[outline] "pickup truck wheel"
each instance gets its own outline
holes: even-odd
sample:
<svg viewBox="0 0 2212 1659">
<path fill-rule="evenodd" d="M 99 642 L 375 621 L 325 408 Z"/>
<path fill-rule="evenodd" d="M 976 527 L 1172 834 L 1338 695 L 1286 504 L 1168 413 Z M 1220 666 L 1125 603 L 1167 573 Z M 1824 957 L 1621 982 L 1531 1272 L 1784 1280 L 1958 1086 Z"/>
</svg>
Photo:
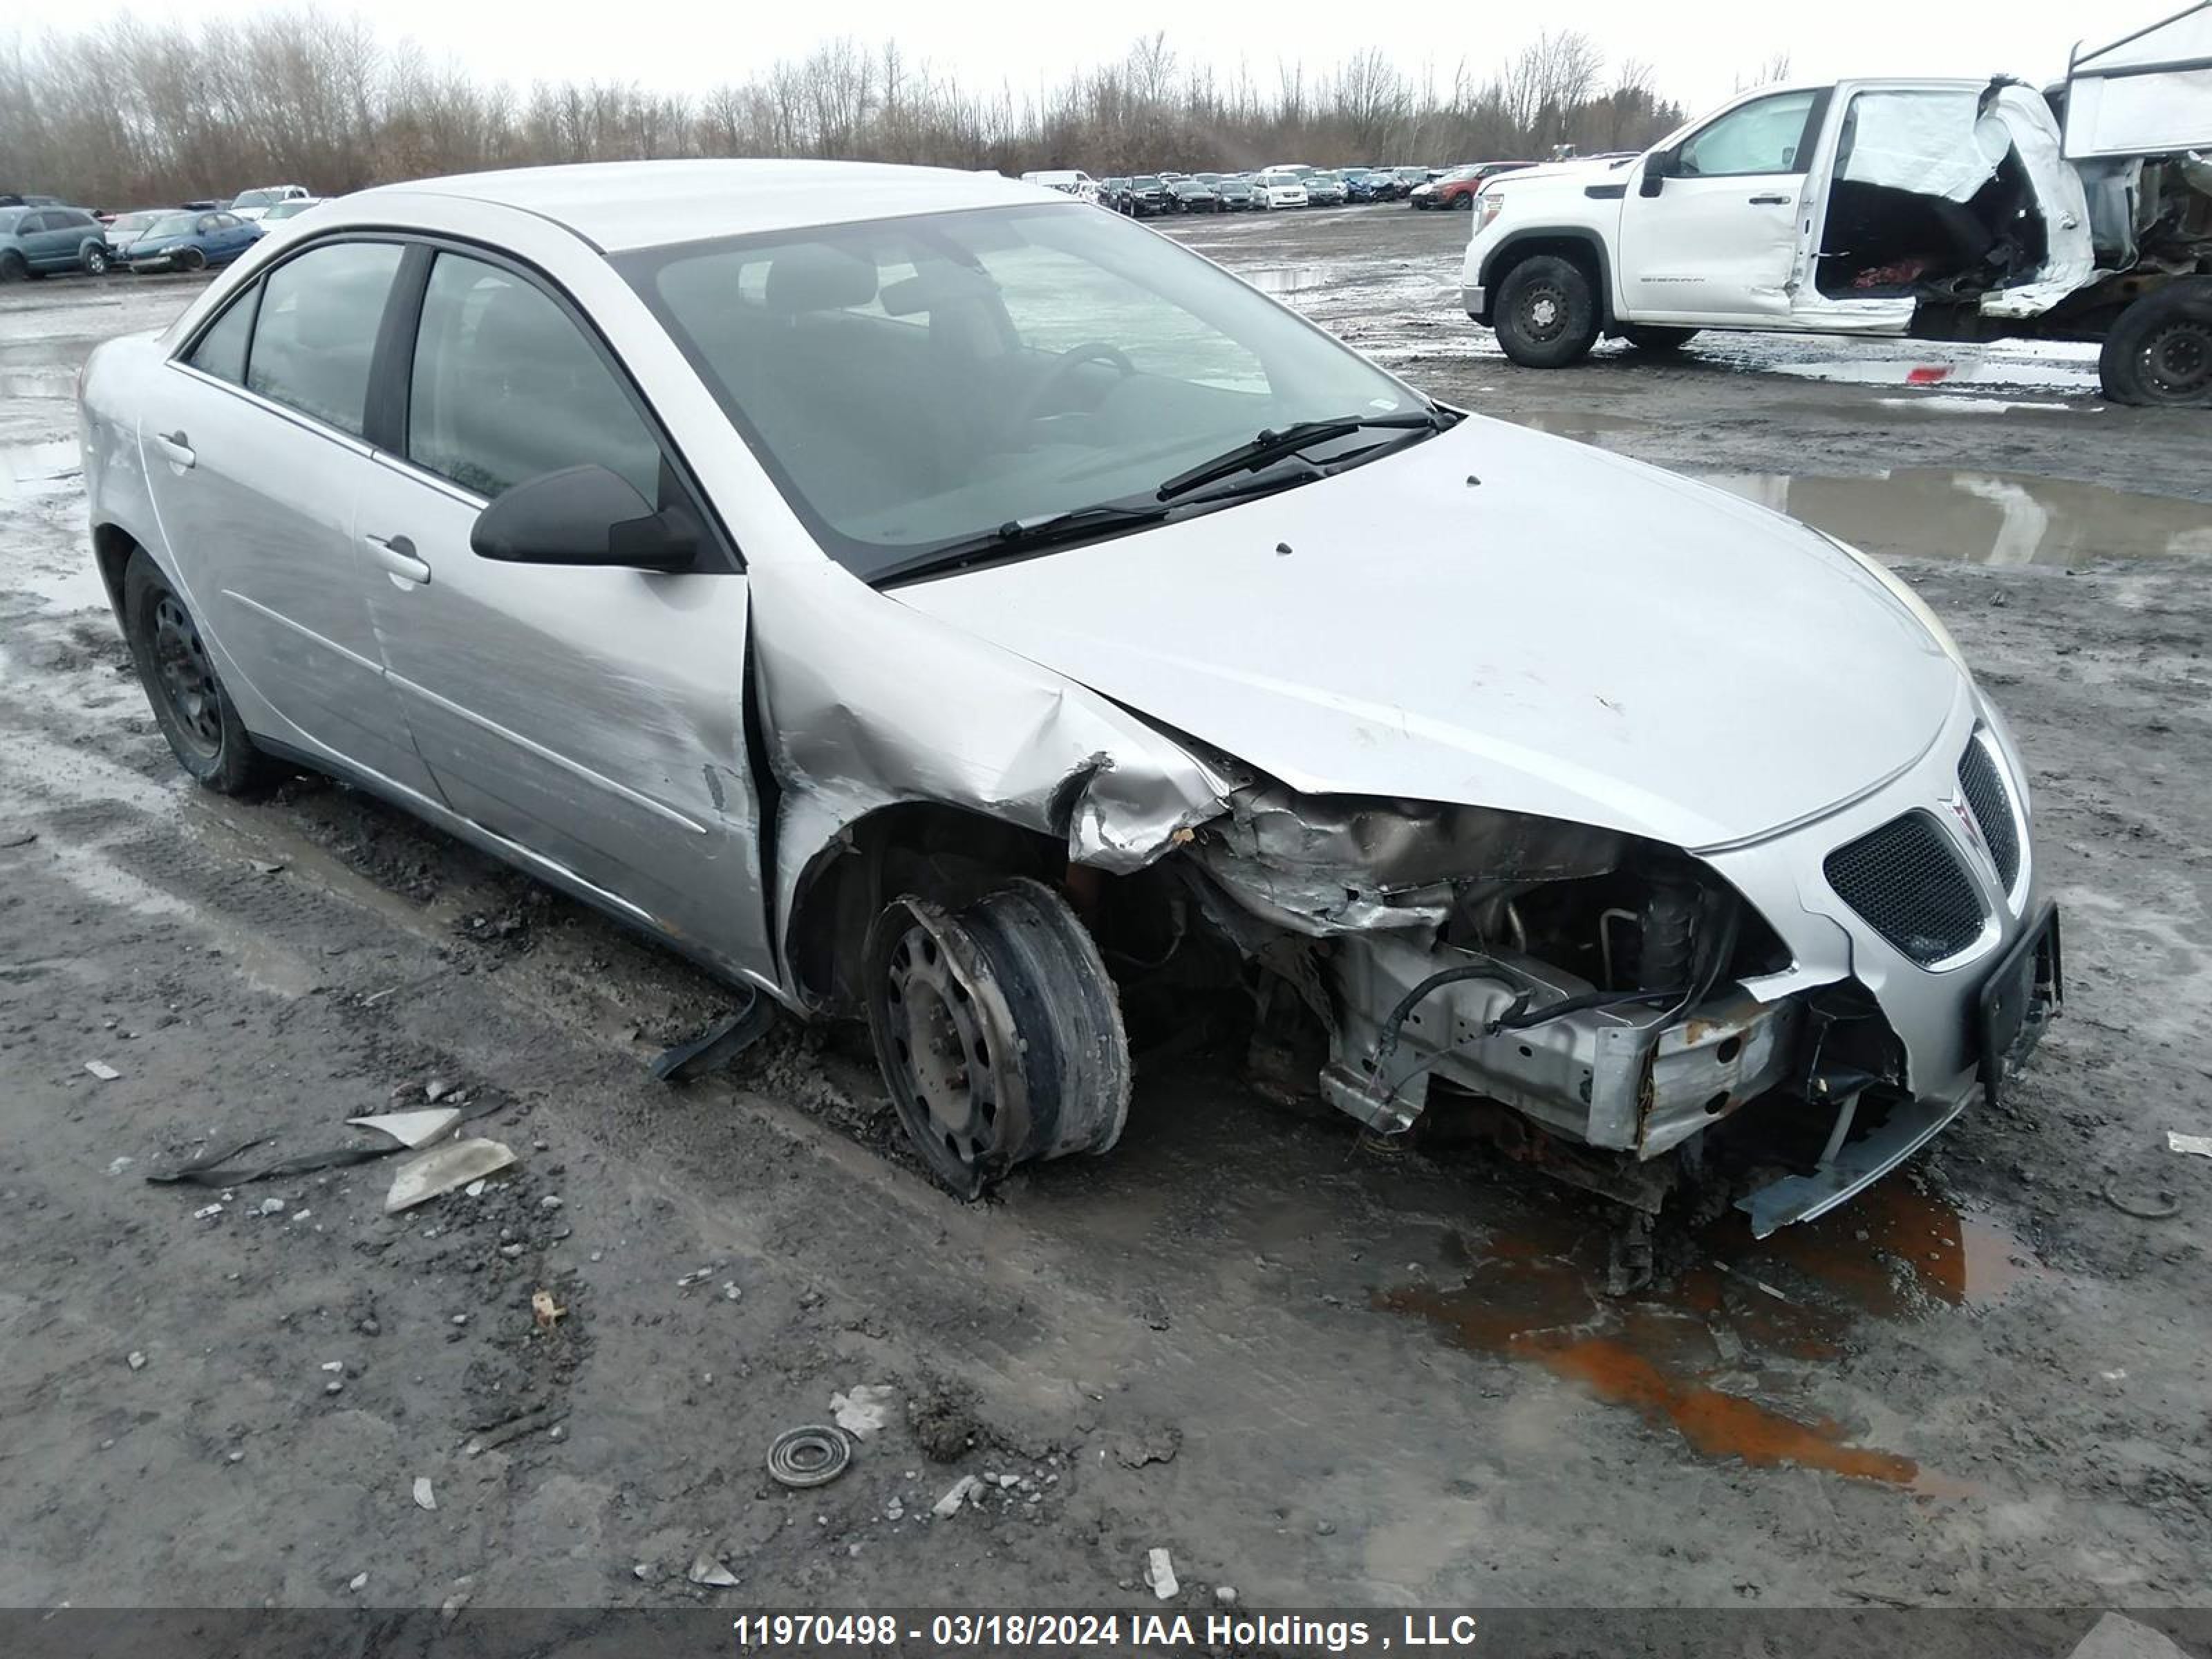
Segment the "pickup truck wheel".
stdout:
<svg viewBox="0 0 2212 1659">
<path fill-rule="evenodd" d="M 1678 350 L 1699 331 L 1692 327 L 1674 327 L 1644 325 L 1623 325 L 1622 335 L 1631 346 L 1638 349 L 1656 352 Z"/>
<path fill-rule="evenodd" d="M 2129 307 L 2110 330 L 2100 355 L 2099 378 L 2106 398 L 2123 404 L 2168 407 L 2212 406 L 2212 281 L 2191 281 L 2173 284 Z"/>
<path fill-rule="evenodd" d="M 274 778 L 275 767 L 254 745 L 215 670 L 194 618 L 150 557 L 138 550 L 131 555 L 124 574 L 124 619 L 125 639 L 158 724 L 181 766 L 205 787 L 227 794 L 250 793 Z"/>
<path fill-rule="evenodd" d="M 1024 878 L 994 890 L 956 912 L 915 895 L 888 903 L 870 929 L 866 947 L 869 1021 L 879 1065 L 906 1132 L 932 1172 L 962 1198 L 974 1198 L 1021 1163 L 1111 1148 L 1126 1121 L 1132 1071 L 1116 994 L 1091 937 L 1057 892 Z"/>
<path fill-rule="evenodd" d="M 1509 359 L 1525 367 L 1551 368 L 1566 366 L 1584 356 L 1596 339 L 1599 325 L 1591 281 L 1579 266 L 1561 256 L 1540 254 L 1521 260 L 1504 278 L 1493 313 L 1495 331 Z"/>
</svg>

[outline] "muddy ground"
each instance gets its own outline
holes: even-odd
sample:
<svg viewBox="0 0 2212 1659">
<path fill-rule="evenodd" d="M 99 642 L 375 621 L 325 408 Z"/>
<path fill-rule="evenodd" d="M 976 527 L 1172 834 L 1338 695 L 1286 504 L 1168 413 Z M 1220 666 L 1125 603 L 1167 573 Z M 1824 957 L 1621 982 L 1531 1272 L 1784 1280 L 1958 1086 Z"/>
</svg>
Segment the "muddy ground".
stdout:
<svg viewBox="0 0 2212 1659">
<path fill-rule="evenodd" d="M 1146 1550 L 1171 1550 L 1186 1605 L 1491 1603 L 1609 1607 L 2201 1606 L 2212 1599 L 2212 1382 L 2205 1340 L 2212 1162 L 2166 1151 L 2166 1130 L 2212 1133 L 2212 719 L 2208 719 L 2212 417 L 2103 406 L 2084 354 L 1705 338 L 1657 365 L 1612 348 L 1571 373 L 1516 371 L 1452 307 L 1464 219 L 1384 208 L 1177 225 L 1174 230 L 1442 396 L 1696 473 L 1807 514 L 1899 560 L 2008 706 L 2032 764 L 2045 871 L 2068 915 L 2069 1012 L 2005 1110 L 1972 1112 L 1911 1170 L 1828 1219 L 1759 1245 L 1729 1225 L 1668 1240 L 1661 1287 L 1624 1302 L 1601 1294 L 1607 1228 L 1596 1207 L 1472 1147 L 1372 1156 L 1346 1127 L 1267 1106 L 1206 1046 L 1146 1065 L 1121 1148 L 1022 1175 L 986 1205 L 953 1202 L 905 1159 L 862 1045 L 847 1033 L 780 1034 L 731 1073 L 671 1090 L 645 1065 L 726 1004 L 717 987 L 592 915 L 339 786 L 305 778 L 257 805 L 189 788 L 157 734 L 87 562 L 70 397 L 75 367 L 100 337 L 166 321 L 191 295 L 184 280 L 56 280 L 0 291 L 0 1605 L 710 1605 L 1035 1601 L 1147 1607 Z M 347 1142 L 344 1118 L 414 1101 L 434 1079 L 520 1156 L 483 1189 L 386 1218 L 390 1162 L 219 1189 L 148 1185 L 146 1171 L 215 1143 L 266 1134 L 272 1157 Z M 890 1384 L 902 1407 L 834 1485 L 790 1492 L 763 1473 L 769 1442 L 858 1383 Z M 963 1474 L 986 1484 L 950 1519 L 930 1508 Z M 700 1556 L 726 1565 L 734 1589 L 686 1582 Z M 549 1330 L 532 1321 L 538 1289 L 566 1311 Z"/>
</svg>

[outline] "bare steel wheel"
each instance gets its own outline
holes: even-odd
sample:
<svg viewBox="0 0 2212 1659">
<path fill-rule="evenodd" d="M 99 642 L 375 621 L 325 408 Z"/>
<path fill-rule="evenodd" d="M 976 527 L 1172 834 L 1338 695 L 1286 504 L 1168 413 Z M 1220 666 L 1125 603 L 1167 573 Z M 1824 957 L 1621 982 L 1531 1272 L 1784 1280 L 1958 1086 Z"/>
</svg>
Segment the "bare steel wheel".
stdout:
<svg viewBox="0 0 2212 1659">
<path fill-rule="evenodd" d="M 179 269 L 190 272 L 196 272 L 205 268 L 208 262 L 207 256 L 204 251 L 196 246 L 187 246 L 177 255 L 176 262 Z"/>
<path fill-rule="evenodd" d="M 915 895 L 894 900 L 879 914 L 868 938 L 869 1018 L 879 1064 L 907 1133 L 933 1173 L 963 1197 L 974 1197 L 1021 1163 L 1110 1148 L 1126 1120 L 1131 1073 L 1117 998 L 1093 941 L 1058 893 L 1024 879 L 994 890 L 956 912 Z"/>
<path fill-rule="evenodd" d="M 2212 278 L 2185 278 L 2131 304 L 2110 329 L 2100 358 L 2100 381 L 2106 396 L 2118 402 L 2162 407 L 2212 406 Z"/>
<path fill-rule="evenodd" d="M 1501 282 L 1492 316 L 1499 343 L 1511 361 L 1528 368 L 1559 368 L 1583 357 L 1598 336 L 1599 324 L 1595 294 L 1589 276 L 1581 266 L 1560 255 L 1536 254 L 1516 263 Z"/>
<path fill-rule="evenodd" d="M 276 769 L 255 745 L 223 686 L 195 617 L 161 572 L 143 551 L 133 551 L 123 574 L 123 618 L 125 638 L 155 719 L 180 764 L 203 784 L 222 793 L 246 793 L 270 781 Z"/>
<path fill-rule="evenodd" d="M 154 601 L 153 647 L 161 690 L 180 735 L 199 753 L 211 759 L 220 750 L 222 734 L 217 682 L 195 624 L 174 594 L 164 592 Z"/>
</svg>

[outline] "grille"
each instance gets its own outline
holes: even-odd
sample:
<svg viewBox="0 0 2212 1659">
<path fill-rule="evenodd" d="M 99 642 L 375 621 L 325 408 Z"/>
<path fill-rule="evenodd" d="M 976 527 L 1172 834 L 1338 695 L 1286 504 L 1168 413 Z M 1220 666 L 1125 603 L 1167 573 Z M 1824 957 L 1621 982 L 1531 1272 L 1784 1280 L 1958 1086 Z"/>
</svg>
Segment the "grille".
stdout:
<svg viewBox="0 0 2212 1659">
<path fill-rule="evenodd" d="M 1959 781 L 2004 889 L 2010 890 L 2019 872 L 2021 848 L 2008 790 L 2001 769 L 1986 744 L 1978 738 L 1969 743 L 1957 768 Z"/>
<path fill-rule="evenodd" d="M 1974 944 L 1983 932 L 1984 915 L 1976 890 L 1942 831 L 1925 813 L 1910 812 L 1830 853 L 1823 867 L 1833 890 L 1881 936 L 1914 962 L 1925 966 L 1956 955 Z"/>
</svg>

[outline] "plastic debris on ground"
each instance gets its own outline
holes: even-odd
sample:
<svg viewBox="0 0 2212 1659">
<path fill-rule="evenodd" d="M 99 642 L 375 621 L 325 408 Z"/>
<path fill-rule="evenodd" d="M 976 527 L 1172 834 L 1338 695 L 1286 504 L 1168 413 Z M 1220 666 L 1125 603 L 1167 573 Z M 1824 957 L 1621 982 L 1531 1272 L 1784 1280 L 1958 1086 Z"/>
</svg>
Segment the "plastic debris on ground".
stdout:
<svg viewBox="0 0 2212 1659">
<path fill-rule="evenodd" d="M 713 1588 L 734 1587 L 738 1582 L 736 1577 L 727 1567 L 708 1553 L 702 1552 L 694 1559 L 687 1572 L 687 1577 L 693 1584 Z"/>
<path fill-rule="evenodd" d="M 118 1079 L 121 1074 L 117 1069 L 101 1060 L 94 1060 L 85 1062 L 83 1069 L 95 1079 L 103 1081 L 112 1081 Z"/>
<path fill-rule="evenodd" d="M 2166 1133 L 2169 1149 L 2173 1152 L 2212 1158 L 2212 1135 L 2197 1135 L 2170 1130 Z"/>
<path fill-rule="evenodd" d="M 426 1511 L 434 1511 L 437 1507 L 431 1480 L 427 1477 L 416 1477 L 412 1482 L 411 1493 L 413 1501 L 418 1508 Z"/>
<path fill-rule="evenodd" d="M 1180 1592 L 1180 1586 L 1173 1569 L 1169 1550 L 1155 1547 L 1148 1551 L 1146 1571 L 1146 1581 L 1158 1599 L 1164 1601 L 1173 1598 Z"/>
<path fill-rule="evenodd" d="M 385 1203 L 386 1214 L 398 1213 L 514 1164 L 517 1157 L 506 1144 L 478 1137 L 441 1145 L 403 1165 L 396 1174 Z"/>
<path fill-rule="evenodd" d="M 349 1125 L 368 1128 L 390 1136 L 408 1149 L 417 1149 L 443 1139 L 460 1121 L 461 1113 L 456 1108 L 429 1108 L 354 1117 L 346 1120 Z"/>
<path fill-rule="evenodd" d="M 897 1405 L 898 1395 L 890 1385 L 862 1383 L 846 1393 L 831 1395 L 830 1402 L 834 1419 L 838 1426 L 858 1439 L 865 1441 L 886 1425 Z"/>
<path fill-rule="evenodd" d="M 541 1288 L 533 1291 L 531 1301 L 533 1320 L 538 1328 L 550 1331 L 567 1313 L 565 1307 L 557 1304 L 550 1291 Z"/>
</svg>

